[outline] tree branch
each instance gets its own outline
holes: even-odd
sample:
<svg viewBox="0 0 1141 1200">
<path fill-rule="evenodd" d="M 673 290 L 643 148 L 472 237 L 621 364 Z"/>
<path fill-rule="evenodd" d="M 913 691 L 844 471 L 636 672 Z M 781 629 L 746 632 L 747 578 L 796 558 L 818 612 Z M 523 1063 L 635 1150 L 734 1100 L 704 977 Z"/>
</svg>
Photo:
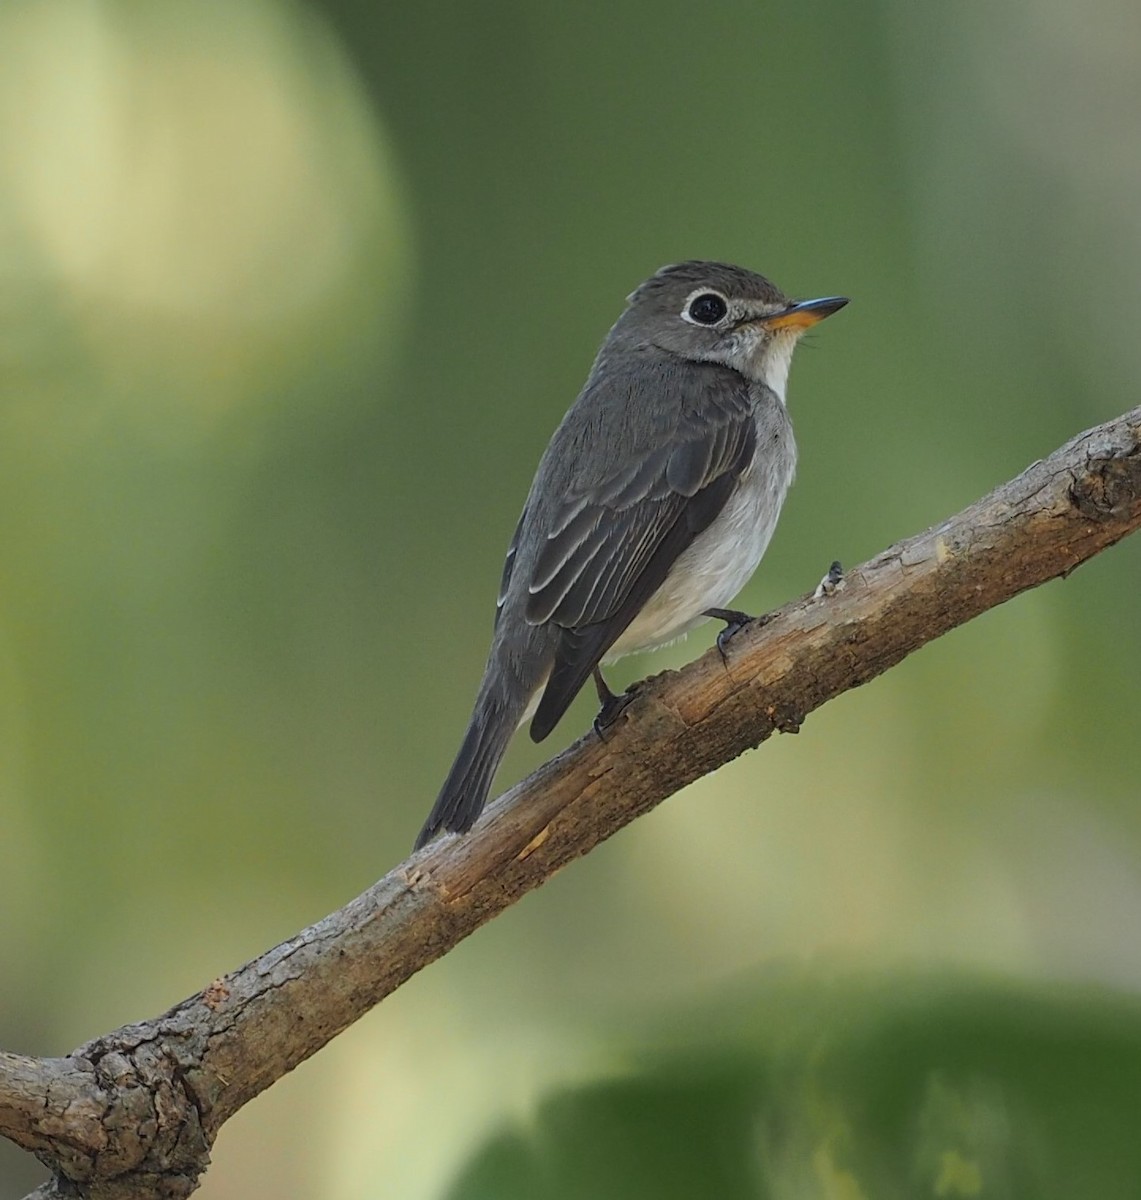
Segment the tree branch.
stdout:
<svg viewBox="0 0 1141 1200">
<path fill-rule="evenodd" d="M 646 682 L 603 741 L 590 733 L 495 802 L 471 835 L 445 839 L 413 856 L 348 905 L 151 1021 L 118 1029 L 57 1060 L 0 1054 L 0 1132 L 39 1156 L 57 1175 L 35 1195 L 115 1200 L 187 1196 L 194 1190 L 218 1130 L 245 1103 L 304 1060 L 419 970 L 555 872 L 682 787 L 780 731 L 795 732 L 810 711 L 881 673 L 921 645 L 1029 588 L 1067 573 L 1141 525 L 1141 407 L 1081 435 L 952 519 L 892 547 L 848 574 L 841 591 L 829 597 L 799 599 L 735 637 L 724 660 L 715 649 L 680 672 L 667 672 Z"/>
</svg>

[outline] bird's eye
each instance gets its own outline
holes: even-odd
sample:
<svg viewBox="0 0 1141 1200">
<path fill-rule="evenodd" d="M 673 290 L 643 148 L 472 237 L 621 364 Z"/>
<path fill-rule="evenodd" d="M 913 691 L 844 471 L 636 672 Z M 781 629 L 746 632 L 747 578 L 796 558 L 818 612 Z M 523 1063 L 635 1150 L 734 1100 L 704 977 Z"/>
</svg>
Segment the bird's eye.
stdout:
<svg viewBox="0 0 1141 1200">
<path fill-rule="evenodd" d="M 728 310 L 727 303 L 721 295 L 713 292 L 705 292 L 698 295 L 691 300 L 685 314 L 692 322 L 702 325 L 710 326 L 716 324 L 724 318 Z"/>
</svg>

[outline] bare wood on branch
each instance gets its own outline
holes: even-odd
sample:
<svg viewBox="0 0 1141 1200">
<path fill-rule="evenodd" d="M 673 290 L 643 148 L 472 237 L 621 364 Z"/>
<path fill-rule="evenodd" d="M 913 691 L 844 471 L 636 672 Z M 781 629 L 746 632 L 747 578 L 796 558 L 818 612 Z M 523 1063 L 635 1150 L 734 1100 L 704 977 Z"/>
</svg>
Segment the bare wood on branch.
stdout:
<svg viewBox="0 0 1141 1200">
<path fill-rule="evenodd" d="M 782 730 L 793 731 L 824 702 L 877 676 L 920 646 L 1021 592 L 1067 573 L 1141 525 L 1141 407 L 1085 433 L 944 523 L 893 546 L 847 574 L 842 590 L 829 598 L 796 600 L 734 638 L 726 660 L 714 649 L 686 668 L 648 680 L 603 741 L 590 733 L 495 802 L 471 835 L 440 841 L 402 863 L 351 903 L 150 1021 L 120 1028 L 60 1058 L 42 1059 L 0 1053 L 0 1132 L 45 1161 L 55 1176 L 33 1195 L 114 1200 L 187 1196 L 194 1190 L 220 1126 L 248 1101 L 313 1053 L 419 970 L 555 872 L 679 789 Z"/>
</svg>

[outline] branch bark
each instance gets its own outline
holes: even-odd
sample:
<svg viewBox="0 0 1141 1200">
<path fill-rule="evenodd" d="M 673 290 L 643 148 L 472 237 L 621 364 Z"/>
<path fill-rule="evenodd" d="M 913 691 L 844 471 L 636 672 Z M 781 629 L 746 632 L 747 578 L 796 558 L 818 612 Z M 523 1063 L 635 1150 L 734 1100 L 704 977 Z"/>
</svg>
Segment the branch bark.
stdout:
<svg viewBox="0 0 1141 1200">
<path fill-rule="evenodd" d="M 916 648 L 1023 591 L 1069 572 L 1141 525 L 1141 407 L 1081 435 L 956 516 L 885 551 L 847 574 L 842 590 L 831 596 L 796 600 L 734 638 L 726 661 L 715 649 L 684 669 L 648 679 L 603 741 L 590 733 L 495 802 L 472 834 L 444 839 L 410 858 L 341 909 L 152 1020 L 118 1029 L 57 1060 L 0 1054 L 0 1132 L 38 1156 L 56 1176 L 33 1195 L 113 1200 L 187 1196 L 195 1189 L 220 1126 L 248 1101 L 303 1061 L 420 969 L 555 872 L 687 784 L 781 731 L 795 732 L 808 714 L 831 698 L 882 673 Z"/>
</svg>

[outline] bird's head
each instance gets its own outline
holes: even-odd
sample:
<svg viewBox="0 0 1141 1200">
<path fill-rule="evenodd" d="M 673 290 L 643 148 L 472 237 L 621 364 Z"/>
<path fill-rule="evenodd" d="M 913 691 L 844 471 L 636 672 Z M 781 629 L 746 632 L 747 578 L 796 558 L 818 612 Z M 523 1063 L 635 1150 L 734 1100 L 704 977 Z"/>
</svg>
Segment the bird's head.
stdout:
<svg viewBox="0 0 1141 1200">
<path fill-rule="evenodd" d="M 797 340 L 807 329 L 844 306 L 849 300 L 836 296 L 793 302 L 765 277 L 736 266 L 716 262 L 692 261 L 664 267 L 628 296 L 628 306 L 611 335 L 639 344 L 647 345 L 688 360 L 721 364 L 771 388 L 783 402 L 791 356 Z"/>
</svg>

